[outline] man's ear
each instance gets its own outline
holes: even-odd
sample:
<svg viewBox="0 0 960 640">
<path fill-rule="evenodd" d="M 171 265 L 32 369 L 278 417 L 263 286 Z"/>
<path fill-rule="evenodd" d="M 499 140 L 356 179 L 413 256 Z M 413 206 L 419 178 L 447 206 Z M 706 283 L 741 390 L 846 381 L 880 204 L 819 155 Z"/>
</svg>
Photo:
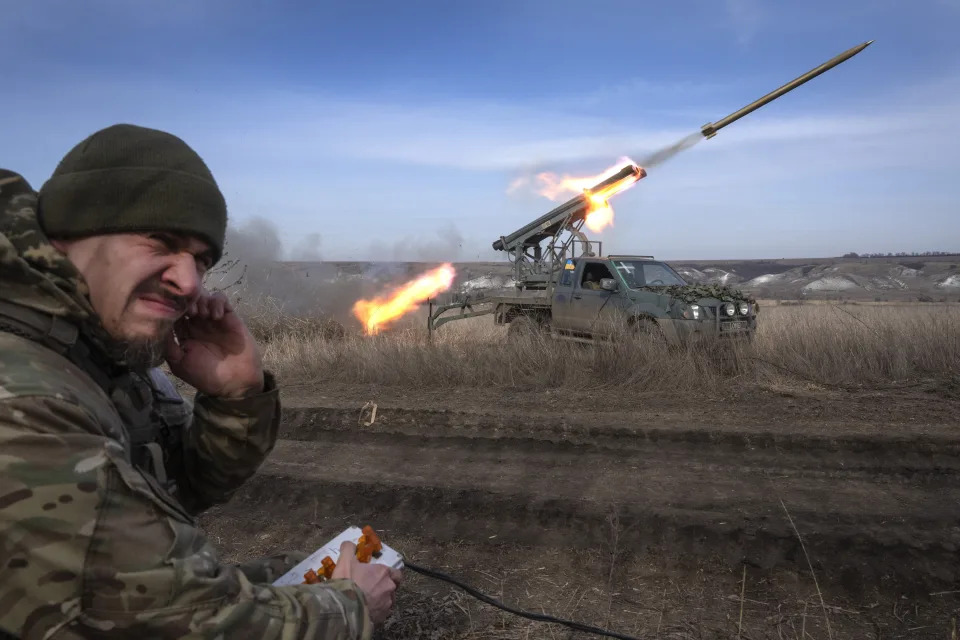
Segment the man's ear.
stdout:
<svg viewBox="0 0 960 640">
<path fill-rule="evenodd" d="M 67 241 L 59 239 L 55 239 L 49 238 L 50 242 L 52 246 L 62 253 L 66 255 L 69 243 Z"/>
</svg>

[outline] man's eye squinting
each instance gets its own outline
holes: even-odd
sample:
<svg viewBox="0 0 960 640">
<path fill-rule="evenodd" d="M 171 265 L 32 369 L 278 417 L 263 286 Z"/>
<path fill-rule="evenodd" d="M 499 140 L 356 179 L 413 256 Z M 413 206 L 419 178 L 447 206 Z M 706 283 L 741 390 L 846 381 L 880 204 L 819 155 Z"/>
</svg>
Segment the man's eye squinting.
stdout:
<svg viewBox="0 0 960 640">
<path fill-rule="evenodd" d="M 150 240 L 161 244 L 165 249 L 170 250 L 174 250 L 174 243 L 171 237 L 164 234 L 155 233 L 148 236 Z"/>
</svg>

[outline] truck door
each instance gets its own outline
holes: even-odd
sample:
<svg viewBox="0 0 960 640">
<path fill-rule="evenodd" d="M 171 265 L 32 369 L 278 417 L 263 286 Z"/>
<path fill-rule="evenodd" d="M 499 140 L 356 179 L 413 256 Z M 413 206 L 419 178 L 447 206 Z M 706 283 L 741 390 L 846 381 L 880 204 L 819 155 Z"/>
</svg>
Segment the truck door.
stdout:
<svg viewBox="0 0 960 640">
<path fill-rule="evenodd" d="M 609 322 L 603 321 L 614 316 L 616 292 L 607 291 L 600 288 L 600 281 L 606 278 L 615 279 L 605 261 L 582 261 L 582 266 L 573 291 L 571 315 L 573 328 L 578 332 L 604 335 L 613 327 L 608 327 Z"/>
<path fill-rule="evenodd" d="M 573 260 L 567 260 L 557 282 L 551 304 L 552 322 L 554 330 L 567 331 L 573 330 L 572 317 L 572 295 L 577 273 L 576 269 L 577 265 Z"/>
</svg>

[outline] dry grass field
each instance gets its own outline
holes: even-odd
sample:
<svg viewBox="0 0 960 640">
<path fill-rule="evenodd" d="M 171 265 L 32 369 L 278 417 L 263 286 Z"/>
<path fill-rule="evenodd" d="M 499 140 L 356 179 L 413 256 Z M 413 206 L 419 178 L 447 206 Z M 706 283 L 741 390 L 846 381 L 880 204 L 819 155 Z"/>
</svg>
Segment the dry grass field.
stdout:
<svg viewBox="0 0 960 640">
<path fill-rule="evenodd" d="M 508 604 L 646 638 L 954 638 L 960 606 L 957 511 L 960 492 L 960 304 L 780 304 L 764 301 L 754 342 L 672 347 L 646 342 L 588 345 L 535 338 L 511 343 L 490 316 L 445 325 L 430 339 L 422 311 L 375 338 L 304 313 L 288 316 L 276 304 L 242 308 L 283 388 L 284 414 L 279 443 L 258 474 L 227 504 L 205 514 L 202 524 L 231 561 L 293 547 L 311 551 L 349 524 L 372 524 L 411 560 L 453 574 Z M 393 617 L 377 636 L 381 639 L 585 639 L 593 636 L 506 615 L 445 585 L 409 573 Z"/>
<path fill-rule="evenodd" d="M 797 379 L 825 385 L 859 387 L 899 385 L 956 375 L 960 358 L 960 304 L 856 305 L 821 304 L 779 305 L 763 305 L 755 342 L 720 346 L 702 342 L 675 348 L 640 341 L 590 346 L 548 339 L 507 342 L 505 327 L 495 325 L 491 316 L 458 321 L 441 327 L 431 339 L 427 334 L 425 316 L 404 319 L 399 327 L 374 337 L 351 333 L 331 339 L 328 326 L 308 318 L 277 320 L 257 329 L 266 341 L 266 359 L 270 367 L 288 381 L 371 383 L 412 388 L 492 387 L 525 389 L 617 387 L 676 393 L 695 393 L 731 384 L 742 385 Z"/>
</svg>

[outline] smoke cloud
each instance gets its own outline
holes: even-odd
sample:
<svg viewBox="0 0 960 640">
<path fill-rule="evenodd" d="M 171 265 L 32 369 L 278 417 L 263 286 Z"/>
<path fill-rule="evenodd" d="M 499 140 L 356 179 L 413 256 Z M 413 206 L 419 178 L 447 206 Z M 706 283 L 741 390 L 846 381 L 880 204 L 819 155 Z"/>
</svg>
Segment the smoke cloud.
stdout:
<svg viewBox="0 0 960 640">
<path fill-rule="evenodd" d="M 369 249 L 374 262 L 323 262 L 322 237 L 317 232 L 301 239 L 287 252 L 283 246 L 278 227 L 266 218 L 254 218 L 238 226 L 227 226 L 223 260 L 208 273 L 205 284 L 209 290 L 223 291 L 247 321 L 268 315 L 287 314 L 294 316 L 334 319 L 349 329 L 360 329 L 359 322 L 351 312 L 355 302 L 363 298 L 371 298 L 394 286 L 407 281 L 439 263 L 457 261 L 461 256 L 464 237 L 452 223 L 448 223 L 429 236 L 400 239 L 392 243 L 373 242 Z M 414 266 L 408 262 L 428 263 Z"/>
<path fill-rule="evenodd" d="M 338 270 L 336 266 L 322 263 L 320 234 L 312 234 L 303 238 L 289 253 L 285 252 L 277 226 L 265 218 L 254 218 L 239 226 L 227 226 L 223 259 L 208 275 L 205 282 L 208 289 L 222 291 L 227 294 L 240 313 L 248 317 L 265 312 L 328 316 L 341 322 L 349 321 L 349 310 L 358 295 L 353 291 L 344 291 L 345 287 L 337 282 Z M 283 262 L 289 260 L 318 263 L 302 268 Z"/>
<path fill-rule="evenodd" d="M 405 261 L 428 262 L 454 262 L 461 259 L 463 252 L 464 237 L 452 222 L 448 222 L 434 231 L 432 235 L 423 235 L 399 239 L 390 244 L 378 240 L 371 243 L 369 253 L 374 261 Z"/>
<path fill-rule="evenodd" d="M 641 157 L 637 164 L 645 169 L 647 169 L 661 165 L 679 153 L 693 146 L 704 139 L 702 133 L 698 131 L 685 137 L 672 145 L 663 148 L 646 156 Z"/>
<path fill-rule="evenodd" d="M 312 233 L 301 239 L 292 251 L 289 258 L 294 261 L 318 261 L 322 260 L 321 251 L 322 240 L 319 233 Z"/>
</svg>

